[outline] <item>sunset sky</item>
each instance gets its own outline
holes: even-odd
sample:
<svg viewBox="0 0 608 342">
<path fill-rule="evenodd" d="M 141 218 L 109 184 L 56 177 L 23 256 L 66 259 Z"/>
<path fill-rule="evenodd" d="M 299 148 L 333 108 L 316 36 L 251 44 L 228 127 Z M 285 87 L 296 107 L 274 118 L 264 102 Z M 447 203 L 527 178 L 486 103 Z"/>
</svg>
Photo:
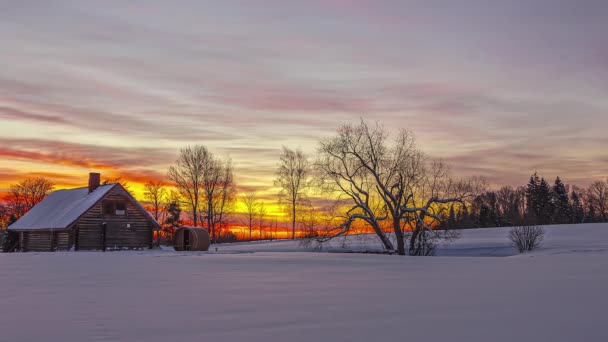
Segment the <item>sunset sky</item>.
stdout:
<svg viewBox="0 0 608 342">
<path fill-rule="evenodd" d="M 429 155 L 447 160 L 457 175 L 484 175 L 493 185 L 522 185 L 534 170 L 550 178 L 559 175 L 569 183 L 585 184 L 608 175 L 608 1 L 574 1 L 545 0 L 497 1 L 346 1 L 21 1 L 0 1 L 0 191 L 26 176 L 45 175 L 62 187 L 85 186 L 89 171 L 98 171 L 107 176 L 120 176 L 135 184 L 162 177 L 182 146 L 204 143 L 216 154 L 234 159 L 236 181 L 242 189 L 257 188 L 269 198 L 276 193 L 271 184 L 282 144 L 313 153 L 319 138 L 330 135 L 342 123 L 363 118 L 383 121 L 388 127 L 413 129 L 422 147 Z"/>
</svg>

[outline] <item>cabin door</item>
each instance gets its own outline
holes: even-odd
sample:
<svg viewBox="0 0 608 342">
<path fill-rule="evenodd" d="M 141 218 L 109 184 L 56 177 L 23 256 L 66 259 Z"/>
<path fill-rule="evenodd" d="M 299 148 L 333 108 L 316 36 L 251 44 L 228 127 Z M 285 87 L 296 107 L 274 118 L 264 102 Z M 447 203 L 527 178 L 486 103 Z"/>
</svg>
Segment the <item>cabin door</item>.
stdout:
<svg viewBox="0 0 608 342">
<path fill-rule="evenodd" d="M 107 223 L 105 235 L 106 240 L 105 241 L 106 248 L 114 249 L 116 248 L 120 249 L 126 247 L 125 244 L 127 237 L 128 239 L 128 234 L 125 230 L 125 223 L 118 221 L 109 221 Z"/>
<path fill-rule="evenodd" d="M 190 250 L 191 232 L 187 229 L 186 228 L 183 232 L 183 247 L 185 251 L 189 251 Z"/>
</svg>

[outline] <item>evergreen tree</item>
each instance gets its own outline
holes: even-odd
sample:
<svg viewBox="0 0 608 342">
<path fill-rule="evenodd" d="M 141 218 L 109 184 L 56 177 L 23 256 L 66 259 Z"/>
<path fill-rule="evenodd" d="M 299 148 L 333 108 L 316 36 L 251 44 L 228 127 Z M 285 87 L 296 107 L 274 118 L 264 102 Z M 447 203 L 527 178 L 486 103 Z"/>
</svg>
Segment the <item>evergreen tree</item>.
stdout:
<svg viewBox="0 0 608 342">
<path fill-rule="evenodd" d="M 554 210 L 554 207 L 551 200 L 552 198 L 551 192 L 551 188 L 548 182 L 542 177 L 537 190 L 537 199 L 538 211 L 537 213 L 540 220 L 539 224 L 549 224 L 551 223 Z"/>
<path fill-rule="evenodd" d="M 537 223 L 538 217 L 538 201 L 537 194 L 540 181 L 536 171 L 530 178 L 526 188 L 526 218 L 529 223 Z"/>
<path fill-rule="evenodd" d="M 527 221 L 532 224 L 538 224 L 542 225 L 551 223 L 553 208 L 551 201 L 551 188 L 544 178 L 540 178 L 536 172 L 531 177 L 526 189 L 527 205 Z"/>
<path fill-rule="evenodd" d="M 477 222 L 477 227 L 482 228 L 490 227 L 493 226 L 489 223 L 491 222 L 490 215 L 490 208 L 484 203 L 482 203 L 479 208 L 479 212 Z"/>
<path fill-rule="evenodd" d="M 552 199 L 551 203 L 554 210 L 553 213 L 553 222 L 557 224 L 564 224 L 572 222 L 572 217 L 571 210 L 570 201 L 568 193 L 564 184 L 558 176 L 555 181 L 554 185 L 552 189 Z"/>
<path fill-rule="evenodd" d="M 496 227 L 500 227 L 502 224 L 503 219 L 502 218 L 499 212 L 498 207 L 496 196 L 496 192 L 488 192 L 487 195 L 488 206 L 490 209 L 490 217 L 491 225 Z"/>
<path fill-rule="evenodd" d="M 571 213 L 572 223 L 582 223 L 584 220 L 584 209 L 579 196 L 577 192 L 576 191 L 572 191 L 571 198 Z"/>
<path fill-rule="evenodd" d="M 586 217 L 584 221 L 587 223 L 592 223 L 597 222 L 597 217 L 595 208 L 593 204 L 591 203 L 588 204 L 588 209 Z"/>
<path fill-rule="evenodd" d="M 463 229 L 473 228 L 474 227 L 473 220 L 470 213 L 467 205 L 466 204 L 462 206 L 462 210 L 459 212 L 458 221 L 458 226 Z"/>
<path fill-rule="evenodd" d="M 164 223 L 162 230 L 166 238 L 172 242 L 173 234 L 178 227 L 182 224 L 181 219 L 181 215 L 182 209 L 177 201 L 171 201 L 166 208 L 167 213 L 167 217 L 165 218 Z"/>
</svg>

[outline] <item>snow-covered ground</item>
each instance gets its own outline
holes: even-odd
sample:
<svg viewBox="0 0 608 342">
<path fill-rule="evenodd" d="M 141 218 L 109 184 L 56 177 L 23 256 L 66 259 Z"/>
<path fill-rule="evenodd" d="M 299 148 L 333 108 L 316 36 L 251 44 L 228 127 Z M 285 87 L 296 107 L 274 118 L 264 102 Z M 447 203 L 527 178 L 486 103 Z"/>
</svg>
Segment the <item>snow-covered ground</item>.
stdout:
<svg viewBox="0 0 608 342">
<path fill-rule="evenodd" d="M 123 252 L 22 253 L 0 254 L 0 341 L 389 341 L 608 341 L 608 328 L 605 323 L 608 304 L 608 224 L 549 227 L 542 250 L 517 256 L 507 241 L 507 229 L 465 230 L 461 239 L 438 250 L 439 257 L 405 257 L 381 255 L 310 252 L 291 241 L 247 243 L 218 246 L 218 253 L 194 253 L 165 251 Z M 347 240 L 352 249 L 370 245 L 362 237 Z M 335 250 L 341 249 L 341 243 L 336 241 Z"/>
<path fill-rule="evenodd" d="M 583 224 L 581 225 L 562 225 L 545 227 L 545 238 L 540 250 L 533 253 L 536 255 L 547 254 L 574 253 L 579 254 L 583 253 L 608 252 L 608 224 Z M 496 256 L 500 257 L 518 255 L 517 249 L 513 248 L 508 238 L 510 228 L 491 228 L 486 229 L 460 230 L 460 238 L 438 246 L 436 256 Z M 311 249 L 303 246 L 299 241 L 283 240 L 261 241 L 218 245 L 218 253 L 286 252 L 303 251 L 310 251 Z M 374 234 L 369 235 L 360 235 L 337 238 L 323 245 L 320 251 L 333 252 L 366 251 L 374 251 L 378 252 L 382 250 L 379 240 Z M 211 251 L 216 253 L 213 245 Z"/>
</svg>

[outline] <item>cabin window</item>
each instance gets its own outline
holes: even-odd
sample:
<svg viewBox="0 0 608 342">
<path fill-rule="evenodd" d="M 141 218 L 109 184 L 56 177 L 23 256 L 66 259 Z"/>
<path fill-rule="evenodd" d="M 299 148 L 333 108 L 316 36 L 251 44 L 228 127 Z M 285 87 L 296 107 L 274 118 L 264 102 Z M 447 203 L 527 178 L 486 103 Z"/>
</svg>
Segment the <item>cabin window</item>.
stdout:
<svg viewBox="0 0 608 342">
<path fill-rule="evenodd" d="M 110 201 L 106 201 L 102 203 L 103 209 L 103 214 L 106 215 L 113 215 L 115 214 L 114 203 Z"/>
<path fill-rule="evenodd" d="M 125 202 L 115 201 L 104 201 L 102 204 L 103 215 L 116 216 L 126 216 L 126 204 Z"/>
<path fill-rule="evenodd" d="M 119 216 L 123 216 L 126 215 L 126 204 L 123 202 L 116 202 L 115 205 L 115 215 Z"/>
</svg>

